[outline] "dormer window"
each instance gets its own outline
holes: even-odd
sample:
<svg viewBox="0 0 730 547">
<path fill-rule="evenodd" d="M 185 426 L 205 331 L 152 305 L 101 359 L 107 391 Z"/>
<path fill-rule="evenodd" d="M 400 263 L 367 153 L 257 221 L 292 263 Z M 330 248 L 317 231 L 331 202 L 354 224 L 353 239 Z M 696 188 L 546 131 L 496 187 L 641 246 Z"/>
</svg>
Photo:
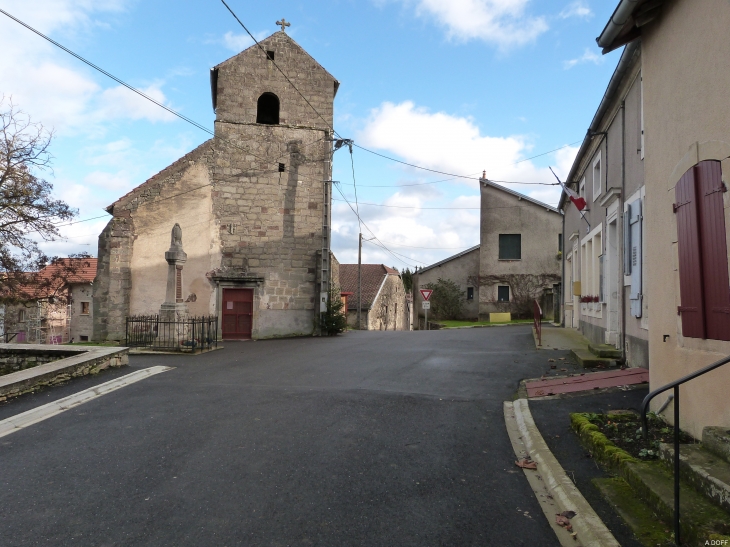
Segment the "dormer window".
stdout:
<svg viewBox="0 0 730 547">
<path fill-rule="evenodd" d="M 263 124 L 275 125 L 279 124 L 279 116 L 280 104 L 279 99 L 274 93 L 266 92 L 259 97 L 257 104 L 257 116 L 256 123 Z"/>
</svg>

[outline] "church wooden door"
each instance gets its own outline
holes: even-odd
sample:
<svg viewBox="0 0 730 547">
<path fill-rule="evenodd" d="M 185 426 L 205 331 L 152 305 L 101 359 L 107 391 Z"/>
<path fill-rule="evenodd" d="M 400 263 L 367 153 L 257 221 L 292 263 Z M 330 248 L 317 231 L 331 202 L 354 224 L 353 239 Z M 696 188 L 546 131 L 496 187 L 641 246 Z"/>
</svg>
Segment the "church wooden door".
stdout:
<svg viewBox="0 0 730 547">
<path fill-rule="evenodd" d="M 223 289 L 223 314 L 222 329 L 223 339 L 235 340 L 250 339 L 252 332 L 253 300 L 253 289 Z"/>
</svg>

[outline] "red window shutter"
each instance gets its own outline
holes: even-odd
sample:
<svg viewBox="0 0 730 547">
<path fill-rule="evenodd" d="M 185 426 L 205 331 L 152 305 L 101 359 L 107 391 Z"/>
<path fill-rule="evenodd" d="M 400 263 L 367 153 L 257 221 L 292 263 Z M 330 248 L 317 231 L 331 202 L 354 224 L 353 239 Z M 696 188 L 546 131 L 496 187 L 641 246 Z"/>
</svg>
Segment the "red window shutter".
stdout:
<svg viewBox="0 0 730 547">
<path fill-rule="evenodd" d="M 728 263 L 724 211 L 723 194 L 725 190 L 722 180 L 721 162 L 717 161 L 702 161 L 695 168 L 700 223 L 702 268 L 706 332 L 706 338 L 726 341 L 730 340 L 730 283 L 728 273 Z"/>
<path fill-rule="evenodd" d="M 696 195 L 695 172 L 693 167 L 685 173 L 675 187 L 676 202 L 674 206 L 677 221 L 680 288 L 681 305 L 678 309 L 682 320 L 682 333 L 684 337 L 701 338 L 706 338 L 704 311 L 703 285 L 701 271 L 701 254 L 697 199 Z"/>
</svg>

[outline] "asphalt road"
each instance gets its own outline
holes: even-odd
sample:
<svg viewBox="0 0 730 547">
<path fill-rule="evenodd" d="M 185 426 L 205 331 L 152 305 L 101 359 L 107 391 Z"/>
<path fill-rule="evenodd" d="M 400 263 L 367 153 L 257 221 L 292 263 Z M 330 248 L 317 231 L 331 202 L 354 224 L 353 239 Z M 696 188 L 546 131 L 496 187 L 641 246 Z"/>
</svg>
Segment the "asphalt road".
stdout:
<svg viewBox="0 0 730 547">
<path fill-rule="evenodd" d="M 200 356 L 134 356 L 129 369 L 160 364 L 176 367 L 0 439 L 0 544 L 11 546 L 51 545 L 113 546 L 276 546 L 299 545 L 336 546 L 555 546 L 559 545 L 515 460 L 504 425 L 502 403 L 512 398 L 522 378 L 540 376 L 546 369 L 547 358 L 564 356 L 565 352 L 535 352 L 529 325 L 495 328 L 416 332 L 356 332 L 333 338 L 227 343 L 225 349 Z M 3 418 L 79 388 L 75 383 L 0 407 Z"/>
</svg>

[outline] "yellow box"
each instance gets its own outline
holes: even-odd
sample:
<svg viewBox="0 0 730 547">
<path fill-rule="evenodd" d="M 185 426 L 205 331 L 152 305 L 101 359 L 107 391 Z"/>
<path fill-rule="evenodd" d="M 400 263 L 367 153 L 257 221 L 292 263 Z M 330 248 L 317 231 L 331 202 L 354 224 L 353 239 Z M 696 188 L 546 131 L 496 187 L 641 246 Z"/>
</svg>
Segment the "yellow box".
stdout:
<svg viewBox="0 0 730 547">
<path fill-rule="evenodd" d="M 581 282 L 579 281 L 574 281 L 573 284 L 573 296 L 581 296 Z"/>
<path fill-rule="evenodd" d="M 511 313 L 489 313 L 489 321 L 493 323 L 505 323 L 511 321 Z"/>
</svg>

